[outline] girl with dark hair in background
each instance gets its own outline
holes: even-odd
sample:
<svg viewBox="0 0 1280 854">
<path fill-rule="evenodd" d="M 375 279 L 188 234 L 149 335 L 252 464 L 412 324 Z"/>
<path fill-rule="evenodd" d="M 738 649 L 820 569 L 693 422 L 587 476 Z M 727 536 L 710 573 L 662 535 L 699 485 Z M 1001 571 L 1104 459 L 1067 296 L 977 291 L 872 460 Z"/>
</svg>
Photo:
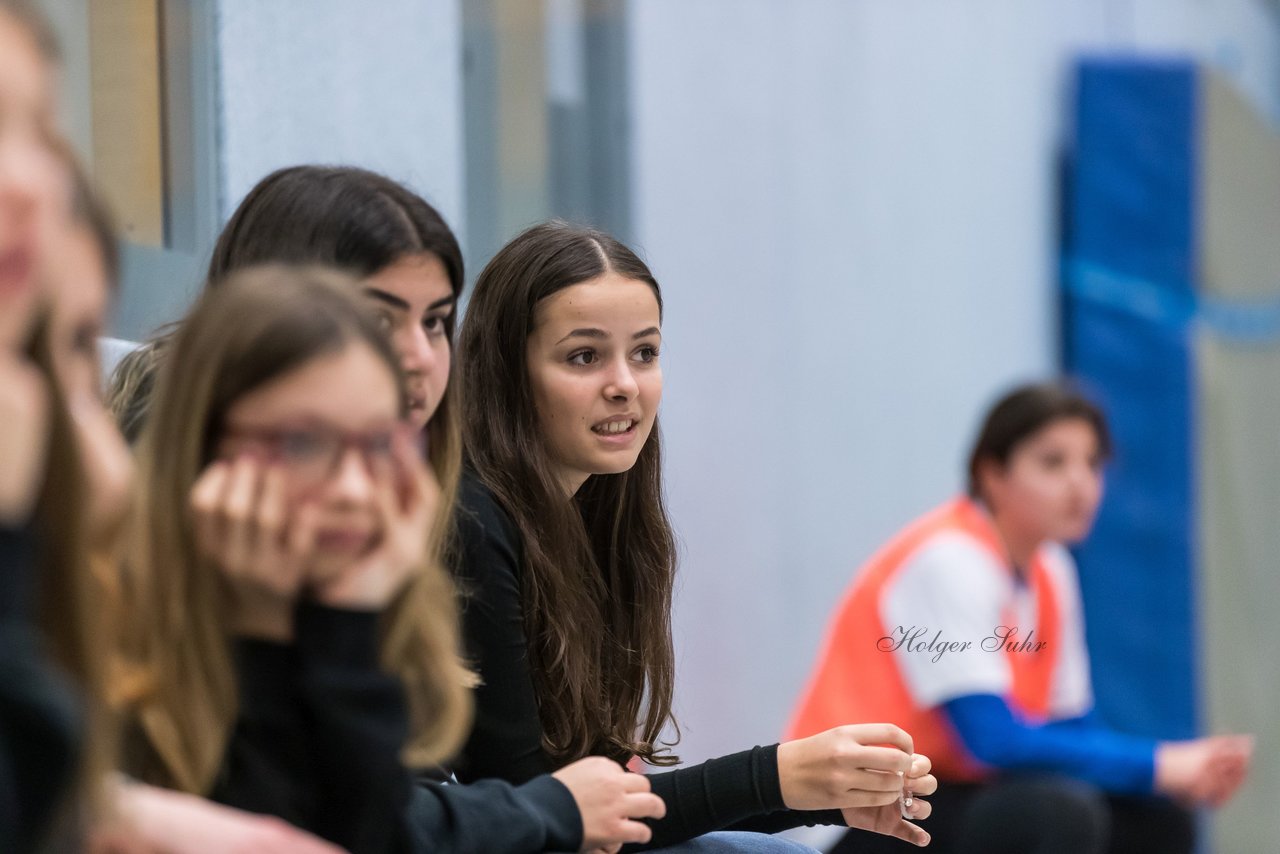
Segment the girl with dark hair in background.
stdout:
<svg viewBox="0 0 1280 854">
<path fill-rule="evenodd" d="M 605 233 L 554 222 L 527 229 L 496 254 L 477 283 L 459 338 L 466 472 L 460 494 L 457 551 L 453 566 L 464 597 L 463 622 L 466 648 L 479 673 L 475 727 L 455 767 L 461 779 L 498 774 L 517 782 L 589 754 L 668 767 L 678 762 L 658 742 L 664 727 L 671 723 L 674 670 L 670 617 L 676 546 L 663 502 L 658 407 L 661 395 L 661 295 L 655 278 L 635 254 Z M 895 726 L 838 727 L 812 738 L 766 747 L 651 776 L 653 788 L 667 802 L 667 817 L 654 823 L 652 847 L 667 846 L 725 828 L 768 832 L 816 823 L 858 826 L 925 844 L 929 835 L 899 814 L 904 785 L 920 796 L 934 791 L 927 758 L 913 754 L 911 736 Z M 801 847 L 755 833 L 703 838 L 691 850 L 784 851 Z M 917 799 L 906 814 L 927 817 L 929 804 Z"/>
<path fill-rule="evenodd" d="M 931 831 L 940 850 L 992 854 L 1003 852 L 1190 852 L 1194 849 L 1193 816 L 1166 796 L 1186 806 L 1219 806 L 1229 799 L 1246 776 L 1251 745 L 1248 737 L 1218 737 L 1163 743 L 1113 732 L 1094 716 L 1083 617 L 1074 563 L 1064 546 L 1088 535 L 1103 492 L 1103 465 L 1111 450 L 1104 416 L 1090 401 L 1065 386 L 1046 384 L 1016 388 L 987 414 L 970 456 L 968 492 L 910 524 L 861 568 L 834 619 L 816 668 L 789 731 L 799 737 L 840 721 L 891 720 L 911 730 L 943 782 Z M 846 839 L 835 851 L 899 850 L 890 843 L 868 847 L 863 839 Z"/>
</svg>

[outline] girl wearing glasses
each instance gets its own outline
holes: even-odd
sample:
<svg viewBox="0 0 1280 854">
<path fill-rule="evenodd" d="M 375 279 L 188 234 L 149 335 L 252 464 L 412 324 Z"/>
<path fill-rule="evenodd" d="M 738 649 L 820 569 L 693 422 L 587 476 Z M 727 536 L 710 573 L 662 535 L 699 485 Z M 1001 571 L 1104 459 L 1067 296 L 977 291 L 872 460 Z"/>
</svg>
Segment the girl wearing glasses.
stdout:
<svg viewBox="0 0 1280 854">
<path fill-rule="evenodd" d="M 617 843 L 644 828 L 626 818 L 661 811 L 660 803 L 620 769 L 601 761 L 572 767 L 518 789 L 499 782 L 468 787 L 411 784 L 401 760 L 415 768 L 447 759 L 467 729 L 467 678 L 458 661 L 452 589 L 437 560 L 441 490 L 421 460 L 401 360 L 352 280 L 330 273 L 272 268 L 239 273 L 207 292 L 169 346 L 142 444 L 145 546 L 137 565 L 139 593 L 152 622 L 138 627 L 131 650 L 156 678 L 151 691 L 138 704 L 129 770 L 141 779 L 283 818 L 356 852 L 399 850 L 531 851 Z"/>
<path fill-rule="evenodd" d="M 136 734 L 126 759 L 127 771 L 144 780 L 282 817 L 355 851 L 392 850 L 403 838 L 407 788 L 397 759 L 400 746 L 429 760 L 445 755 L 465 730 L 466 698 L 453 647 L 451 601 L 437 565 L 430 562 L 426 536 L 440 493 L 406 437 L 404 384 L 397 360 L 378 324 L 359 308 L 351 283 L 324 272 L 274 269 L 248 273 L 205 295 L 177 335 L 158 380 L 154 409 L 141 449 L 143 544 L 130 581 L 148 619 L 133 627 L 129 651 L 155 681 L 136 707 Z M 408 717 L 398 682 L 380 673 L 379 663 L 409 686 Z M 365 730 L 361 744 L 349 739 L 353 726 Z M 305 704 L 303 696 L 330 700 Z"/>
</svg>

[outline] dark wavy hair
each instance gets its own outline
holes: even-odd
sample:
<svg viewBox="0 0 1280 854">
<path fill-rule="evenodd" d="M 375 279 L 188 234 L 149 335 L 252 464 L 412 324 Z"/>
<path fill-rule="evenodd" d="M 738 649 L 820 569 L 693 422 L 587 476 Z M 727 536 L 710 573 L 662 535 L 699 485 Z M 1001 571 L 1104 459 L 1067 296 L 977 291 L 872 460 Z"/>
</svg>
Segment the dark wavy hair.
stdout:
<svg viewBox="0 0 1280 854">
<path fill-rule="evenodd" d="M 968 467 L 968 492 L 972 498 L 981 499 L 979 472 L 983 462 L 993 461 L 1002 467 L 1007 465 L 1017 446 L 1051 423 L 1066 419 L 1079 419 L 1089 423 L 1097 437 L 1099 454 L 1105 459 L 1112 454 L 1112 443 L 1105 416 L 1099 407 L 1067 382 L 1048 382 L 1020 386 L 1007 393 L 988 412 L 970 453 Z"/>
<path fill-rule="evenodd" d="M 365 279 L 407 257 L 427 253 L 438 257 L 445 267 L 455 300 L 464 288 L 464 264 L 458 241 L 438 211 L 416 193 L 386 176 L 353 166 L 298 165 L 280 169 L 264 177 L 242 200 L 216 241 L 207 273 L 207 287 L 212 287 L 239 270 L 264 264 L 317 265 L 336 268 L 358 279 Z M 155 374 L 177 326 L 172 326 L 121 361 L 111 377 L 108 404 L 126 436 L 132 443 L 142 431 L 155 381 Z M 452 375 L 426 429 L 430 460 L 444 492 L 443 506 L 451 506 L 456 490 L 461 448 Z M 454 313 L 445 320 L 446 335 L 453 340 Z"/>
<path fill-rule="evenodd" d="M 425 253 L 437 256 L 444 265 L 455 299 L 464 287 L 464 266 L 459 242 L 438 211 L 420 196 L 389 177 L 352 166 L 299 165 L 280 169 L 266 176 L 246 195 L 222 231 L 212 253 L 206 280 L 213 285 L 238 269 L 265 263 L 314 264 L 336 267 L 357 278 L 368 278 L 405 257 Z M 452 341 L 453 322 L 451 314 L 445 328 Z"/>
<path fill-rule="evenodd" d="M 651 764 L 672 765 L 679 759 L 657 745 L 660 733 L 672 717 L 674 669 L 670 616 L 675 564 L 675 542 L 663 500 L 660 437 L 657 421 L 634 466 L 624 473 L 589 476 L 572 501 L 566 500 L 537 421 L 529 380 L 526 347 L 538 302 L 563 289 L 610 272 L 649 284 L 662 307 L 659 286 L 646 265 L 628 248 L 605 233 L 554 220 L 526 230 L 499 251 L 479 276 L 461 329 L 458 346 L 465 459 L 515 521 L 523 541 L 522 606 L 546 752 L 559 763 L 596 753 L 623 759 L 635 754 Z"/>
</svg>

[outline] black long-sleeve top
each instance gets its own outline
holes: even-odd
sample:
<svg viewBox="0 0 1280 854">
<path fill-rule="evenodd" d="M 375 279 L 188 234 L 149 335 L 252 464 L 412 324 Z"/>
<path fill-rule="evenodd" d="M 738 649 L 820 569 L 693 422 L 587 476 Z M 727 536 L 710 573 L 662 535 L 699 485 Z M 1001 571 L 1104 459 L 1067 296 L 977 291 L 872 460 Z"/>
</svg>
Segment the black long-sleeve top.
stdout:
<svg viewBox="0 0 1280 854">
<path fill-rule="evenodd" d="M 476 692 L 476 714 L 472 733 L 455 765 L 455 774 L 464 781 L 484 777 L 498 777 L 518 783 L 555 768 L 541 744 L 542 731 L 523 620 L 521 584 L 521 538 L 514 522 L 473 472 L 465 472 L 459 496 L 456 557 L 453 568 L 463 599 L 463 631 L 466 650 L 482 681 Z M 844 824 L 840 811 L 792 811 L 782 801 L 775 745 L 748 750 L 692 766 L 649 775 L 652 790 L 664 800 L 668 812 L 662 820 L 649 821 L 654 837 L 644 846 L 627 846 L 627 851 L 668 846 L 712 831 L 727 829 L 772 832 L 803 825 Z"/>
<path fill-rule="evenodd" d="M 35 544 L 31 530 L 0 527 L 0 852 L 34 850 L 49 829 L 50 820 L 72 784 L 80 750 L 80 708 L 71 687 L 51 667 L 44 653 L 33 615 L 37 583 Z"/>
<path fill-rule="evenodd" d="M 297 612 L 293 644 L 241 639 L 236 650 L 241 709 L 211 798 L 233 807 L 279 816 L 356 854 L 394 852 L 438 852 L 442 854 L 508 854 L 577 850 L 582 836 L 581 819 L 571 793 L 558 781 L 545 775 L 518 787 L 495 779 L 468 786 L 414 781 L 398 758 L 408 734 L 407 706 L 401 684 L 379 668 L 377 614 L 302 604 Z"/>
</svg>

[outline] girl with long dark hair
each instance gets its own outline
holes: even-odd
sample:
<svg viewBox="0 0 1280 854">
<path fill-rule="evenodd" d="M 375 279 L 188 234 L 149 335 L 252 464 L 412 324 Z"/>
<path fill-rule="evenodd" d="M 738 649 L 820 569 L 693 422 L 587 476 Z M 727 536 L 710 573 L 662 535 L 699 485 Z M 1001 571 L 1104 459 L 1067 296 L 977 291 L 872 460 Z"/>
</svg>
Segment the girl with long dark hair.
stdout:
<svg viewBox="0 0 1280 854">
<path fill-rule="evenodd" d="M 476 693 L 476 724 L 456 766 L 460 778 L 497 774 L 518 781 L 584 756 L 597 755 L 667 767 L 679 761 L 659 743 L 663 730 L 671 723 L 674 670 L 670 617 L 676 548 L 663 501 L 658 407 L 661 395 L 661 294 L 654 276 L 632 251 L 602 232 L 554 221 L 528 229 L 497 253 L 477 282 L 459 338 L 465 463 L 454 568 L 464 599 L 464 638 L 481 681 Z M 654 848 L 723 829 L 774 831 L 805 824 L 832 823 L 872 829 L 923 844 L 929 836 L 899 813 L 904 787 L 921 796 L 934 790 L 927 759 L 913 754 L 910 735 L 888 724 L 836 728 L 815 737 L 752 750 L 649 777 L 668 807 L 667 819 L 654 822 Z M 784 850 L 786 842 L 748 836 L 727 842 L 745 850 Z M 906 815 L 923 819 L 930 807 L 916 798 Z"/>
</svg>

